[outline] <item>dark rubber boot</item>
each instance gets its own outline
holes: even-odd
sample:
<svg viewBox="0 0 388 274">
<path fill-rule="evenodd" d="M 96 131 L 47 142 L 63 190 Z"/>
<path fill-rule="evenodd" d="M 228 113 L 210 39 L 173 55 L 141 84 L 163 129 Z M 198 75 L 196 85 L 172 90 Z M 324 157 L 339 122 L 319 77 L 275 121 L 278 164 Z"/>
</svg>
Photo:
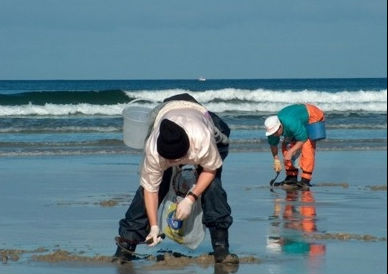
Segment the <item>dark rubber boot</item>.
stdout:
<svg viewBox="0 0 388 274">
<path fill-rule="evenodd" d="M 119 237 L 116 237 L 116 242 L 117 248 L 115 253 L 112 258 L 112 262 L 118 262 L 122 264 L 126 262 L 131 261 L 138 259 L 138 258 L 134 253 L 136 248 L 136 244 L 131 243 L 123 238 Z"/>
<path fill-rule="evenodd" d="M 211 239 L 212 245 L 214 252 L 214 257 L 215 263 L 230 264 L 239 264 L 239 260 L 238 256 L 229 252 L 228 231 L 227 229 L 223 229 L 209 228 L 210 232 Z"/>
<path fill-rule="evenodd" d="M 301 178 L 301 181 L 297 182 L 297 184 L 300 190 L 305 191 L 309 191 L 309 189 L 312 185 L 311 186 L 310 181 L 309 179 Z"/>
<path fill-rule="evenodd" d="M 282 189 L 284 189 L 286 191 L 293 191 L 299 189 L 298 184 L 297 186 L 298 181 L 297 180 L 297 176 L 287 175 L 285 179 L 280 183 Z"/>
<path fill-rule="evenodd" d="M 296 184 L 297 182 L 297 176 L 289 175 L 287 175 L 285 179 L 282 182 L 282 184 Z"/>
</svg>

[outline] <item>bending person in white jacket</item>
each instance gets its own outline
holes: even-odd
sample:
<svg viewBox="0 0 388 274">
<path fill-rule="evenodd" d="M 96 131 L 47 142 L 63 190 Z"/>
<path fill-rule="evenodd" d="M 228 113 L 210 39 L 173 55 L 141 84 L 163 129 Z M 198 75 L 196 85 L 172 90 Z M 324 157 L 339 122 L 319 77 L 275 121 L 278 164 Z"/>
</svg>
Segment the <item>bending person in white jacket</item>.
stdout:
<svg viewBox="0 0 388 274">
<path fill-rule="evenodd" d="M 197 170 L 199 175 L 195 186 L 177 206 L 176 219 L 184 220 L 190 215 L 193 203 L 201 199 L 203 211 L 203 224 L 209 228 L 216 263 L 239 264 L 238 256 L 229 252 L 228 230 L 233 221 L 230 207 L 227 202 L 227 195 L 221 184 L 221 177 L 223 160 L 227 156 L 229 145 L 227 141 L 230 131 L 229 127 L 216 115 L 208 111 L 188 94 L 181 94 L 166 99 L 163 104 L 158 110 L 153 126 L 145 143 L 145 155 L 141 170 L 140 186 L 124 218 L 120 222 L 119 232 L 121 243 L 127 245 L 125 249 L 118 247 L 114 257 L 121 260 L 131 260 L 136 247 L 136 243 L 152 239 L 150 246 L 154 246 L 161 241 L 157 215 L 159 205 L 168 192 L 172 167 L 189 164 L 198 166 Z"/>
</svg>

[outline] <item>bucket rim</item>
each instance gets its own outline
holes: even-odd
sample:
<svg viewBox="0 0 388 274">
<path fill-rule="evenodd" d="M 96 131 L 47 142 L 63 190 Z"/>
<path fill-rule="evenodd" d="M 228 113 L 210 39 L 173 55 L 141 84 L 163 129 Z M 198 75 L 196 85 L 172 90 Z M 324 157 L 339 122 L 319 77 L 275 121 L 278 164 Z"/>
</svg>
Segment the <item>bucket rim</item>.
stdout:
<svg viewBox="0 0 388 274">
<path fill-rule="evenodd" d="M 155 103 L 155 101 L 148 99 L 138 98 L 129 102 L 122 110 L 122 115 L 126 117 L 127 117 L 127 113 L 137 109 L 136 113 L 137 112 L 150 112 L 153 108 L 149 106 L 135 105 L 133 104 L 136 102 L 142 101 L 146 101 L 150 102 Z"/>
</svg>

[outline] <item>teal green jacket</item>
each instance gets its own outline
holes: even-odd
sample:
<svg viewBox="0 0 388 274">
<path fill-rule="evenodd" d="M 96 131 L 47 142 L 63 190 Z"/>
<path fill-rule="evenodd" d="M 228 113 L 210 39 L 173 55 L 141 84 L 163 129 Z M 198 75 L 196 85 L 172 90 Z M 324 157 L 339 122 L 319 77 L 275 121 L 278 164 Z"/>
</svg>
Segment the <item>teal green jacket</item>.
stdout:
<svg viewBox="0 0 388 274">
<path fill-rule="evenodd" d="M 284 108 L 278 113 L 278 117 L 283 127 L 283 137 L 293 139 L 297 141 L 305 141 L 308 139 L 308 135 L 306 127 L 307 123 L 308 125 L 309 115 L 306 106 L 303 104 L 294 104 Z M 281 137 L 273 136 L 268 136 L 268 142 L 270 145 L 277 146 L 279 143 Z"/>
</svg>

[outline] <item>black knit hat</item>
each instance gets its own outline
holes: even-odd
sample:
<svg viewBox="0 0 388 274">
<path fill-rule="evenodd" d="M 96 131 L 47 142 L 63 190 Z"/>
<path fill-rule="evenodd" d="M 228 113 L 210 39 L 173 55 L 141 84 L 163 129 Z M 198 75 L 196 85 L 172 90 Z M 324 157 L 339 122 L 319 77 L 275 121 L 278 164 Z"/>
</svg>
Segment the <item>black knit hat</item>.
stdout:
<svg viewBox="0 0 388 274">
<path fill-rule="evenodd" d="M 177 159 L 183 157 L 187 152 L 190 146 L 189 139 L 184 129 L 175 123 L 167 119 L 163 119 L 160 125 L 159 134 L 157 141 L 157 150 L 159 154 L 163 157 L 167 159 Z"/>
</svg>

